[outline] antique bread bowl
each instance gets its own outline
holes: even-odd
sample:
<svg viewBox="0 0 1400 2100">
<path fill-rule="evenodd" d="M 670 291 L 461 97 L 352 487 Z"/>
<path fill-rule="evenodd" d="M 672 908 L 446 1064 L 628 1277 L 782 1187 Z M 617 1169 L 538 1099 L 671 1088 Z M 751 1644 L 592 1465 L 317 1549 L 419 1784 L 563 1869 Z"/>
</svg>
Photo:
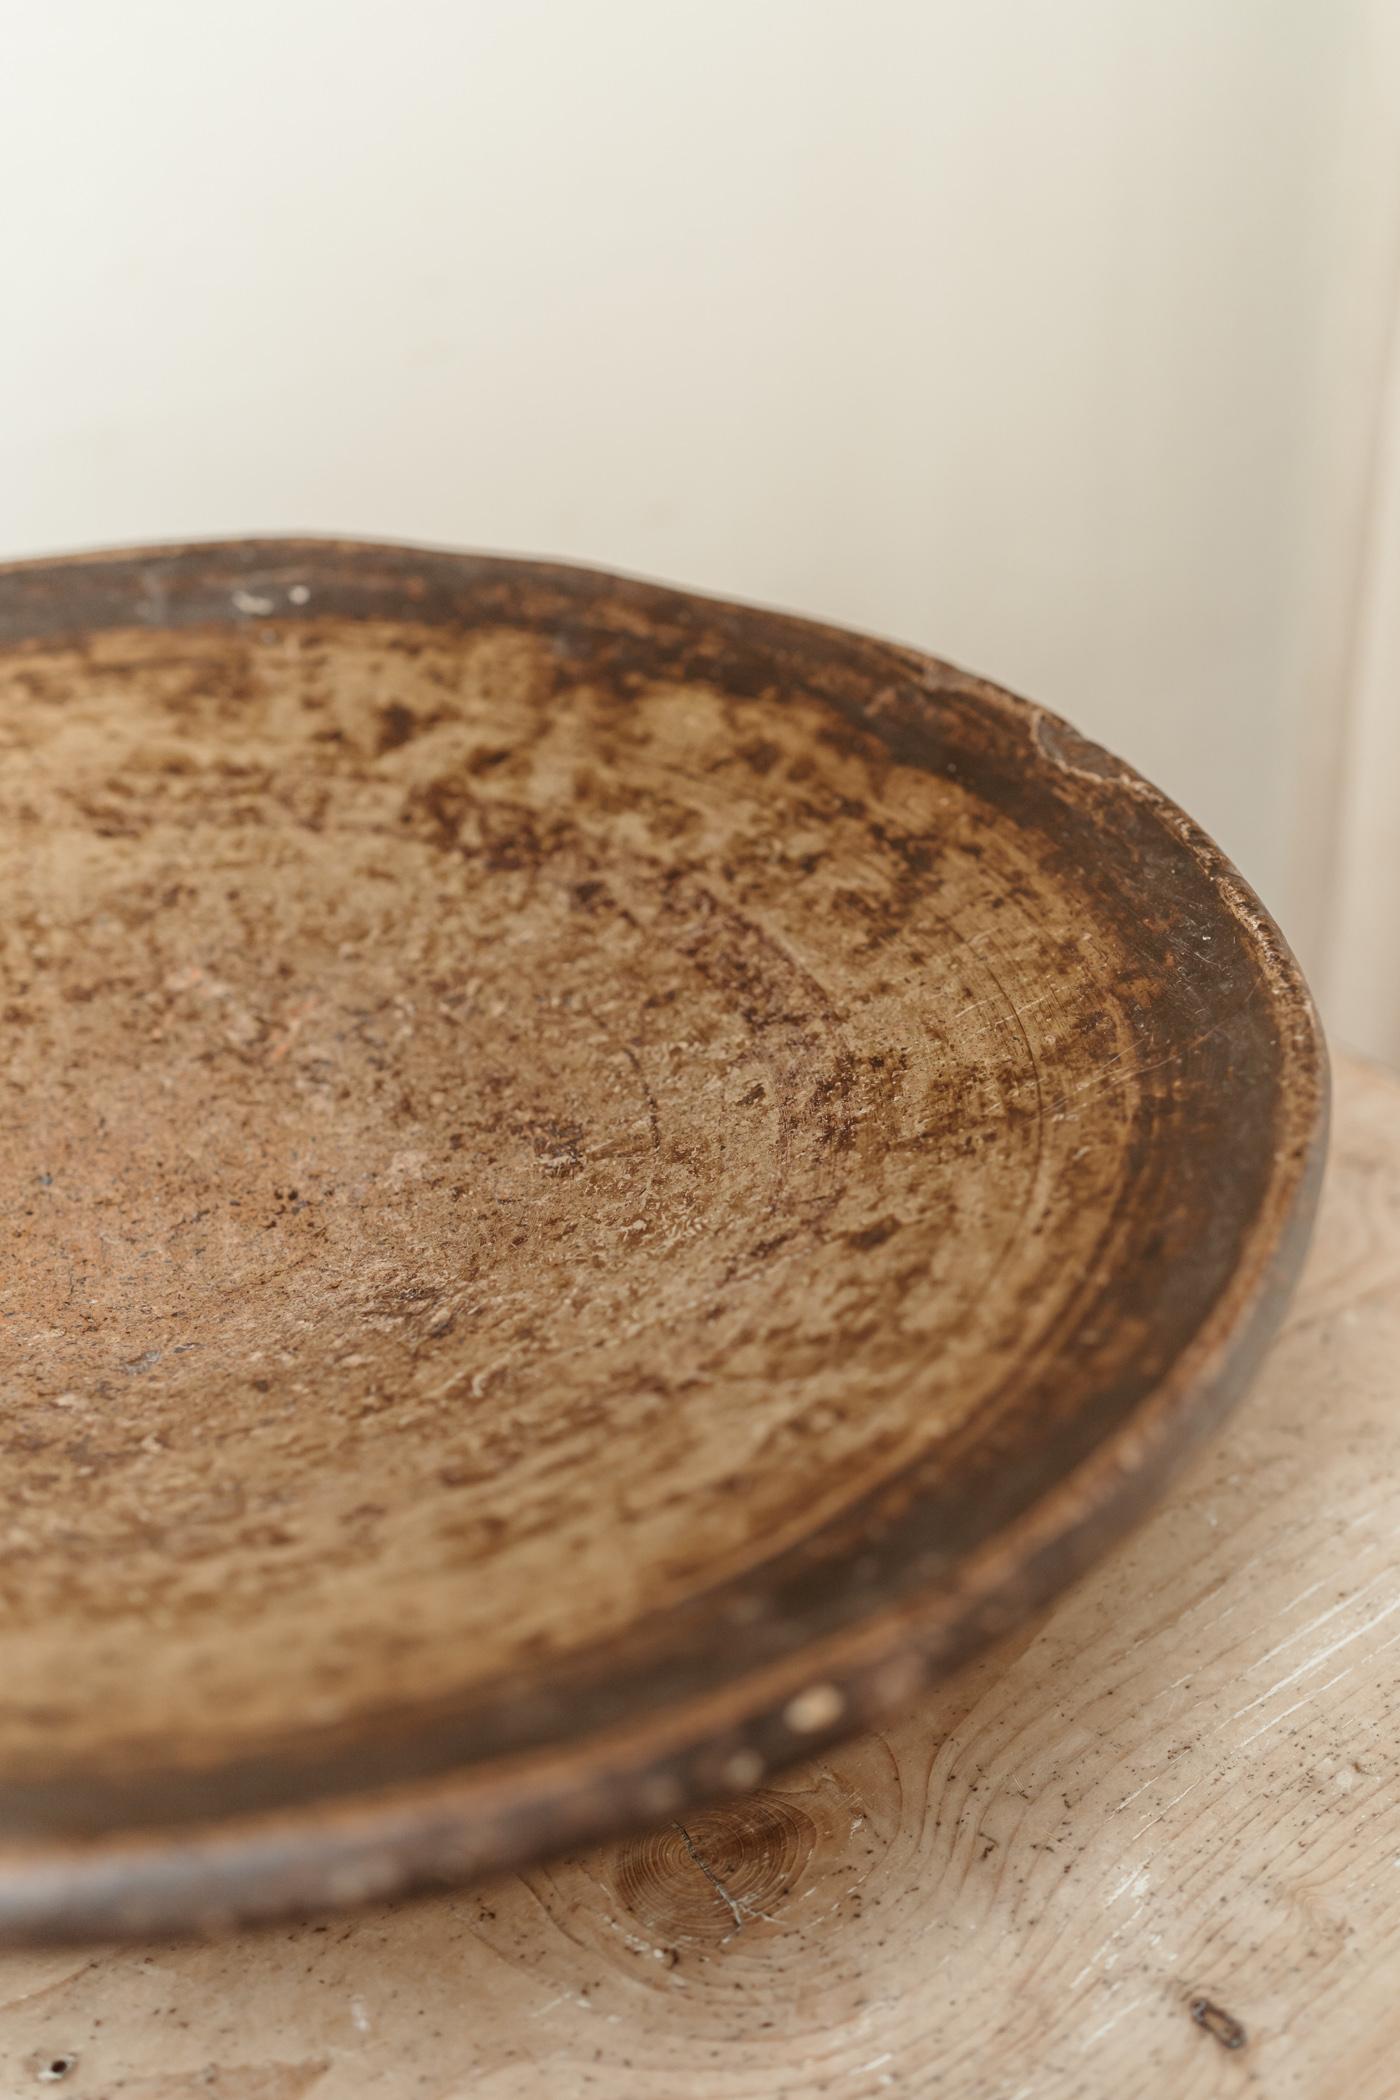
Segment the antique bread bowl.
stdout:
<svg viewBox="0 0 1400 2100">
<path fill-rule="evenodd" d="M 360 1898 L 503 1865 L 731 1791 L 915 1691 L 1042 1604 L 1121 1531 L 1241 1388 L 1270 1337 L 1305 1244 L 1323 1143 L 1325 1056 L 1300 973 L 1258 901 L 1210 842 L 1161 793 L 1054 717 L 929 657 L 805 622 L 574 569 L 395 548 L 275 541 L 85 557 L 0 571 L 0 999 L 4 1036 L 0 1705 L 0 1929 L 13 1934 L 165 1929 Z"/>
</svg>

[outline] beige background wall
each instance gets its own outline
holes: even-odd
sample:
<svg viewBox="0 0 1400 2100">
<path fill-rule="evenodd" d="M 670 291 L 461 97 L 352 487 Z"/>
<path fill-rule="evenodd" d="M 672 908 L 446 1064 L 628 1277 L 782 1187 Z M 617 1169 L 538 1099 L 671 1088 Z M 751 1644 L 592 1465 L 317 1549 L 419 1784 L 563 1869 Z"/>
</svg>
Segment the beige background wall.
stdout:
<svg viewBox="0 0 1400 2100">
<path fill-rule="evenodd" d="M 1152 773 L 1217 833 L 1320 966 L 1334 948 L 1339 826 L 1350 747 L 1342 736 L 1390 283 L 1395 143 L 1377 55 L 1396 41 L 1382 0 L 535 0 L 53 0 L 6 14 L 0 107 L 0 555 L 109 541 L 291 528 L 396 535 L 575 556 L 812 611 L 936 647 L 1058 707 Z"/>
</svg>

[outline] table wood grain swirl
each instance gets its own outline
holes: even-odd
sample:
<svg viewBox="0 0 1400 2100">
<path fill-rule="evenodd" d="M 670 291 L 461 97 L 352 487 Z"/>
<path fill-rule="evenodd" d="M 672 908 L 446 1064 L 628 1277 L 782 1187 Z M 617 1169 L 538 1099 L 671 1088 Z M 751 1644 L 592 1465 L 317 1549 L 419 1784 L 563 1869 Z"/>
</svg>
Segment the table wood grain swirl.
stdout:
<svg viewBox="0 0 1400 2100">
<path fill-rule="evenodd" d="M 1250 1399 L 1153 1520 L 1015 1646 L 868 1734 L 732 1806 L 463 1894 L 216 1942 L 12 1953 L 0 1958 L 0 2095 L 58 2092 L 80 2100 L 557 2100 L 757 2100 L 904 2095 L 956 2100 L 1168 2099 L 1391 2100 L 1400 2088 L 1400 1084 L 1354 1062 L 1339 1070 L 1333 1159 L 1316 1245 L 1291 1318 Z"/>
</svg>

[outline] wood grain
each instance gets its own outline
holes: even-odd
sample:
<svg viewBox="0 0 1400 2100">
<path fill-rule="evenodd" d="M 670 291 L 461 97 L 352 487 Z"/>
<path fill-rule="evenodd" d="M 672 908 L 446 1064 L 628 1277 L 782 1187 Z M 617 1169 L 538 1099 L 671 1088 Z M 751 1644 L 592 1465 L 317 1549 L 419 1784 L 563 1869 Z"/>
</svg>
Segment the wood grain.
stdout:
<svg viewBox="0 0 1400 2100">
<path fill-rule="evenodd" d="M 809 1762 L 749 1798 L 467 1893 L 220 1942 L 11 1954 L 0 1959 L 0 2093 L 70 2092 L 87 2100 L 468 2100 L 776 2100 L 938 2095 L 938 2100 L 1226 2100 L 1393 2100 L 1400 2082 L 1400 1084 L 1352 1063 L 1339 1073 L 1333 1162 L 1309 1270 L 1285 1331 L 1248 1403 L 1149 1525 L 1028 1632 L 883 1728 Z M 42 2066 L 76 2057 L 65 2079 L 40 2083 Z"/>
</svg>

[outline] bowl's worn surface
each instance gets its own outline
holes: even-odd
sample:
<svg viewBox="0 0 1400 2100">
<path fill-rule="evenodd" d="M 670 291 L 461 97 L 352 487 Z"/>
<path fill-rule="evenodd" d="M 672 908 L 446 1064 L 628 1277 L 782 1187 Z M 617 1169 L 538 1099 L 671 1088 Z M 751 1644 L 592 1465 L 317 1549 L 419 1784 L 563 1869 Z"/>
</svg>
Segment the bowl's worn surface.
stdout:
<svg viewBox="0 0 1400 2100">
<path fill-rule="evenodd" d="M 1307 993 L 1273 926 L 1221 856 L 1161 795 L 1057 720 L 926 657 L 800 622 L 577 571 L 397 549 L 271 542 L 20 566 L 0 573 L 0 1009 L 4 1032 L 0 1669 L 0 1922 L 12 1931 L 169 1926 L 371 1893 L 522 1856 L 735 1786 L 901 1696 L 1034 1608 L 1117 1532 L 1242 1383 L 1269 1334 L 1306 1238 L 1324 1125 L 1325 1062 Z"/>
</svg>

